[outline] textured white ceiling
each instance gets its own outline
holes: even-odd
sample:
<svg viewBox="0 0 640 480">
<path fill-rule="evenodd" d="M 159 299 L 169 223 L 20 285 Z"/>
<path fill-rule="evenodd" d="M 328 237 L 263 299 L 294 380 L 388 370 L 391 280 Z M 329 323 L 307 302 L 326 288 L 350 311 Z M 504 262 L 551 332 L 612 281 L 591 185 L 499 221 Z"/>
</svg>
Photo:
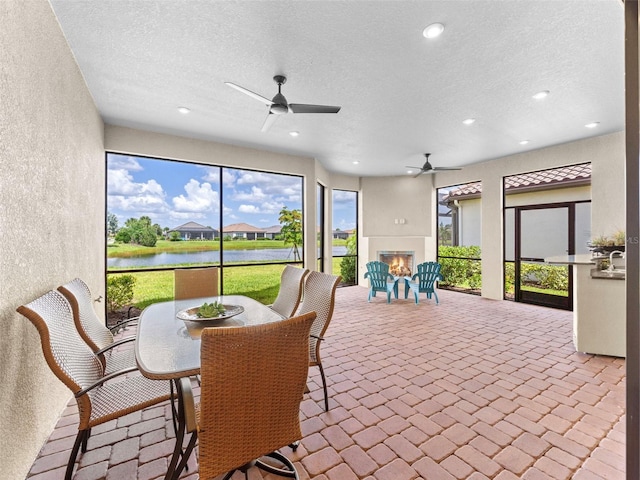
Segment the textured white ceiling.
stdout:
<svg viewBox="0 0 640 480">
<path fill-rule="evenodd" d="M 312 1 L 50 0 L 102 116 L 106 123 L 315 157 L 330 171 L 359 176 L 407 174 L 405 165 L 422 165 L 424 152 L 430 152 L 433 166 L 458 166 L 624 129 L 623 7 L 619 0 Z M 343 106 L 338 114 L 286 114 L 267 132 L 260 132 L 268 107 L 224 84 L 231 81 L 270 99 L 278 91 L 272 77 L 278 73 L 288 76 L 282 91 L 289 102 Z M 441 37 L 430 41 L 421 36 L 425 25 L 441 21 L 447 28 Z M 531 96 L 542 89 L 552 92 L 545 100 L 536 101 Z M 478 119 L 471 127 L 461 124 L 469 116 Z M 177 112 L 178 105 L 193 110 L 186 116 Z M 585 123 L 600 121 L 598 128 L 586 129 Z M 301 133 L 296 139 L 287 134 L 293 129 Z M 525 147 L 518 143 L 523 139 L 531 140 Z"/>
</svg>

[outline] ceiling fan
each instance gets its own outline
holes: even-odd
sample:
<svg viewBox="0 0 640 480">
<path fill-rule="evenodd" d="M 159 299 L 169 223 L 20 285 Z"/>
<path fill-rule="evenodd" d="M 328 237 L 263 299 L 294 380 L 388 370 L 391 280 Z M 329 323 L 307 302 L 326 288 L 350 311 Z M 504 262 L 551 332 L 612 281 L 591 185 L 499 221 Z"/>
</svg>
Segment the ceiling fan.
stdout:
<svg viewBox="0 0 640 480">
<path fill-rule="evenodd" d="M 408 166 L 405 168 L 417 169 L 421 170 L 412 178 L 415 178 L 423 174 L 432 174 L 438 171 L 461 170 L 461 168 L 457 167 L 434 167 L 430 164 L 429 159 L 430 153 L 425 153 L 424 155 L 426 159 L 424 164 L 422 167 Z"/>
<path fill-rule="evenodd" d="M 225 84 L 265 104 L 269 106 L 269 111 L 262 127 L 263 132 L 268 131 L 271 126 L 275 123 L 279 115 L 289 113 L 339 113 L 341 106 L 332 106 L 288 103 L 281 91 L 281 87 L 287 80 L 285 76 L 281 75 L 277 75 L 272 78 L 278 85 L 278 93 L 270 100 L 243 87 L 230 82 L 225 82 Z"/>
</svg>

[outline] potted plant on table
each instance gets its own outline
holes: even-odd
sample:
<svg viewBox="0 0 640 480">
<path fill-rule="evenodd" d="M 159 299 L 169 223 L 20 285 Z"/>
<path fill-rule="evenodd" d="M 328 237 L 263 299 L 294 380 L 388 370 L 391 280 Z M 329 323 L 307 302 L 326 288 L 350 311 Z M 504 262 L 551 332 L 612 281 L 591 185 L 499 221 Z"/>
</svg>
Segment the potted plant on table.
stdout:
<svg viewBox="0 0 640 480">
<path fill-rule="evenodd" d="M 626 234 L 624 230 L 619 230 L 612 235 L 608 236 L 598 236 L 591 240 L 589 247 L 593 253 L 599 253 L 608 254 L 613 251 L 625 251 Z"/>
</svg>

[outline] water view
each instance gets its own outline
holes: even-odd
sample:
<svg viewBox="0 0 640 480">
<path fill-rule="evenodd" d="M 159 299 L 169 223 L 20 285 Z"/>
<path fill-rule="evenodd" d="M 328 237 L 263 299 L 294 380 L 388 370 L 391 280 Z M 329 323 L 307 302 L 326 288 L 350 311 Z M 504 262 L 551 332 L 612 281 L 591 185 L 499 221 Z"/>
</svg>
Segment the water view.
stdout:
<svg viewBox="0 0 640 480">
<path fill-rule="evenodd" d="M 107 258 L 107 268 L 112 269 L 143 267 L 151 267 L 204 263 L 202 264 L 220 263 L 220 251 L 211 251 L 176 253 L 172 252 L 166 252 L 150 255 L 130 257 L 113 257 Z M 275 248 L 273 249 L 229 250 L 225 250 L 223 254 L 225 263 L 246 263 L 258 261 L 266 262 L 275 261 L 294 261 L 292 248 Z M 332 256 L 340 256 L 348 254 L 345 246 L 334 246 L 332 250 Z"/>
</svg>

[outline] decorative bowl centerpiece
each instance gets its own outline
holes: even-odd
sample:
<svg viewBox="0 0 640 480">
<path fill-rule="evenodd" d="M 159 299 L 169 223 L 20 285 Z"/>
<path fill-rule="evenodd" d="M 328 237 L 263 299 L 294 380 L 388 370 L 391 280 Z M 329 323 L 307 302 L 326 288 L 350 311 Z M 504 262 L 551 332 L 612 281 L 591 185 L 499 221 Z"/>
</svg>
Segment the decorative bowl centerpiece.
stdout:
<svg viewBox="0 0 640 480">
<path fill-rule="evenodd" d="M 226 305 L 215 301 L 211 303 L 205 303 L 199 306 L 189 308 L 178 312 L 177 317 L 183 320 L 192 321 L 204 321 L 221 320 L 229 318 L 244 312 L 244 307 L 237 305 Z"/>
</svg>

